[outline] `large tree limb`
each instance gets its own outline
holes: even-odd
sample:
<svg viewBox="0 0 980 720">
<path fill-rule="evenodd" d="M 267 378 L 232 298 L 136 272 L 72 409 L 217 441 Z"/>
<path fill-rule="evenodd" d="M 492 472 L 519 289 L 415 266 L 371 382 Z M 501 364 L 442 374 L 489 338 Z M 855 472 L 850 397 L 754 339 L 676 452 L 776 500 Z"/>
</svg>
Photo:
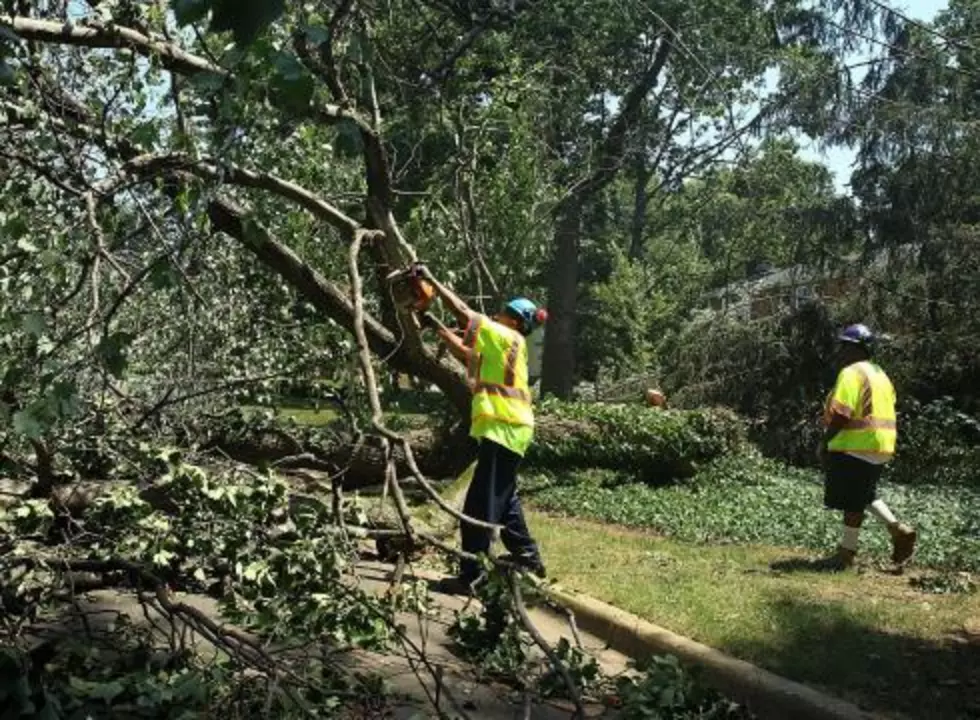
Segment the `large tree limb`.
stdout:
<svg viewBox="0 0 980 720">
<path fill-rule="evenodd" d="M 164 67 L 173 72 L 188 75 L 206 72 L 229 76 L 228 70 L 202 57 L 191 54 L 173 44 L 126 27 L 92 22 L 77 24 L 69 22 L 58 22 L 15 16 L 0 16 L 0 28 L 6 28 L 25 40 L 93 48 L 130 48 L 147 57 L 159 57 Z"/>
<path fill-rule="evenodd" d="M 347 238 L 361 227 L 358 222 L 315 194 L 292 182 L 264 172 L 259 172 L 229 164 L 221 164 L 205 159 L 197 160 L 185 153 L 145 154 L 129 159 L 120 170 L 120 175 L 133 175 L 144 178 L 184 171 L 203 179 L 268 191 L 302 207 L 318 218 L 327 222 L 343 232 Z M 111 194 L 122 180 L 116 179 L 99 187 L 100 191 Z"/>
<path fill-rule="evenodd" d="M 147 58 L 159 58 L 163 67 L 171 72 L 187 76 L 203 73 L 211 73 L 227 78 L 234 77 L 231 71 L 203 57 L 187 52 L 175 44 L 160 38 L 156 38 L 126 27 L 89 21 L 84 24 L 63 23 L 16 16 L 0 16 L 0 28 L 5 28 L 24 40 L 97 49 L 127 48 Z M 374 134 L 370 123 L 348 107 L 326 103 L 317 103 L 309 108 L 311 118 L 332 123 L 347 119 L 354 122 L 362 133 Z"/>
<path fill-rule="evenodd" d="M 237 240 L 269 268 L 285 279 L 320 311 L 353 334 L 355 330 L 355 314 L 353 305 L 348 297 L 300 258 L 292 249 L 278 241 L 242 207 L 228 198 L 216 198 L 209 203 L 208 214 L 214 227 Z M 415 353 L 377 320 L 365 314 L 364 328 L 368 344 L 372 352 L 384 358 L 396 369 L 431 381 L 444 392 L 456 408 L 465 413 L 470 403 L 469 391 L 456 369 L 446 362 L 439 362 L 429 349 L 423 346 Z"/>
</svg>

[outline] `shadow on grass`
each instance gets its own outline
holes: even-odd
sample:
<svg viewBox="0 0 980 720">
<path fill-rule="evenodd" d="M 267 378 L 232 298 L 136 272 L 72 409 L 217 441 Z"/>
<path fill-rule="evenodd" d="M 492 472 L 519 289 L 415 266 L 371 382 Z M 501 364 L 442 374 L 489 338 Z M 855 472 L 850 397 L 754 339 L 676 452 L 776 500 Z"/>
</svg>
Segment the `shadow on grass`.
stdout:
<svg viewBox="0 0 980 720">
<path fill-rule="evenodd" d="M 780 560 L 770 563 L 770 568 L 773 572 L 779 573 L 814 572 L 831 573 L 840 572 L 841 568 L 839 564 L 835 563 L 833 557 L 823 557 L 821 558 L 792 558 L 784 560 Z"/>
<path fill-rule="evenodd" d="M 980 642 L 953 637 L 940 641 L 931 641 L 888 632 L 872 625 L 846 607 L 832 602 L 803 601 L 796 598 L 783 598 L 769 607 L 774 631 L 765 638 L 735 638 L 721 648 L 735 655 L 760 664 L 785 677 L 824 688 L 829 692 L 898 717 L 964 720 L 980 717 Z"/>
</svg>

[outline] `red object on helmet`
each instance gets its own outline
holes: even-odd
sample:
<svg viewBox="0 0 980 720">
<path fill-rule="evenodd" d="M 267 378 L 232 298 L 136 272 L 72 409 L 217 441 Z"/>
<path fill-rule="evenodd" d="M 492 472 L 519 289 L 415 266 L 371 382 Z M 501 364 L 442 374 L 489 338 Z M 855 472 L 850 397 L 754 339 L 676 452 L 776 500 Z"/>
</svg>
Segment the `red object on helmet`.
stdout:
<svg viewBox="0 0 980 720">
<path fill-rule="evenodd" d="M 539 308 L 536 312 L 535 316 L 536 324 L 538 325 L 542 325 L 546 323 L 549 317 L 548 311 L 544 308 Z"/>
</svg>

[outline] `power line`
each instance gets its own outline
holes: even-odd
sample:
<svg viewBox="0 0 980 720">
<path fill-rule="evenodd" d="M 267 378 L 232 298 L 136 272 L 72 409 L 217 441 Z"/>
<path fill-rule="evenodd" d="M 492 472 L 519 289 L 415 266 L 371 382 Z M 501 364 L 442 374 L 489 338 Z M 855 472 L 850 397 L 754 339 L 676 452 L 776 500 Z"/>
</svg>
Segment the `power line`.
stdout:
<svg viewBox="0 0 980 720">
<path fill-rule="evenodd" d="M 933 27 L 910 17 L 898 10 L 888 5 L 880 0 L 868 0 L 874 5 L 880 9 L 893 15 L 899 18 L 907 24 L 915 27 L 945 42 L 947 45 L 956 46 L 976 52 L 977 48 L 963 41 L 963 38 L 952 38 L 937 30 Z"/>
<path fill-rule="evenodd" d="M 915 51 L 869 35 L 853 28 L 849 28 L 830 19 L 824 19 L 825 22 L 840 31 L 846 33 L 870 43 L 889 49 L 895 53 L 908 58 L 914 58 L 927 61 L 933 59 L 919 51 Z M 954 65 L 947 68 L 957 73 L 973 79 L 980 77 L 977 74 L 959 66 Z"/>
<path fill-rule="evenodd" d="M 678 31 L 644 0 L 633 0 L 634 4 L 648 13 L 664 27 L 675 40 L 678 46 L 695 64 L 706 78 L 705 87 L 717 83 L 719 79 L 706 65 L 698 55 L 683 39 Z M 907 50 L 881 40 L 872 39 L 868 36 L 853 29 L 829 20 L 827 21 L 842 31 L 895 50 L 920 59 L 927 59 L 927 56 Z M 910 110 L 909 105 L 860 88 L 852 85 L 850 91 L 862 95 L 865 99 L 878 103 L 892 105 L 906 112 Z M 866 129 L 872 123 L 871 119 L 862 120 L 845 120 L 835 123 L 837 132 L 845 128 Z M 972 130 L 980 126 L 980 122 L 956 119 L 949 119 L 950 124 Z M 749 53 L 757 59 L 777 60 L 780 55 L 755 51 Z M 893 140 L 896 144 L 901 145 L 910 150 L 917 151 L 923 149 L 913 145 L 905 140 Z M 913 24 L 917 22 L 880 3 L 873 1 L 883 9 L 892 12 Z M 980 75 L 965 70 L 961 68 L 956 69 L 964 75 L 980 79 Z M 916 109 L 929 110 L 920 105 L 913 103 Z M 741 148 L 745 153 L 745 145 L 740 141 Z M 730 117 L 727 124 L 732 125 Z M 939 33 L 945 40 L 949 39 Z"/>
</svg>

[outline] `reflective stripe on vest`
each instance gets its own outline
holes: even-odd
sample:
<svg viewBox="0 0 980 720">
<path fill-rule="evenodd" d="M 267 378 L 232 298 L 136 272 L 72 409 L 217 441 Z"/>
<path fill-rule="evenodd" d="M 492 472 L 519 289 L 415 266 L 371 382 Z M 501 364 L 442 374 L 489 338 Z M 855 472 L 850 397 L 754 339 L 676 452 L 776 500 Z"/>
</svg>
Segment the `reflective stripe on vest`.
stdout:
<svg viewBox="0 0 980 720">
<path fill-rule="evenodd" d="M 833 413 L 850 416 L 842 429 L 831 441 L 827 449 L 834 452 L 856 452 L 886 456 L 894 455 L 897 433 L 897 426 L 894 402 L 894 390 L 890 381 L 885 373 L 869 363 L 863 362 L 850 366 L 857 378 L 846 376 L 837 382 L 859 382 L 856 407 L 843 407 L 841 403 L 834 399 L 836 388 L 828 400 L 824 421 L 829 423 Z"/>
<path fill-rule="evenodd" d="M 468 368 L 468 375 L 473 395 L 471 411 L 471 421 L 474 425 L 478 422 L 485 424 L 496 422 L 514 425 L 533 426 L 534 422 L 530 391 L 527 379 L 527 354 L 525 339 L 513 330 L 482 316 L 475 316 L 466 331 L 464 341 L 472 351 Z"/>
</svg>

